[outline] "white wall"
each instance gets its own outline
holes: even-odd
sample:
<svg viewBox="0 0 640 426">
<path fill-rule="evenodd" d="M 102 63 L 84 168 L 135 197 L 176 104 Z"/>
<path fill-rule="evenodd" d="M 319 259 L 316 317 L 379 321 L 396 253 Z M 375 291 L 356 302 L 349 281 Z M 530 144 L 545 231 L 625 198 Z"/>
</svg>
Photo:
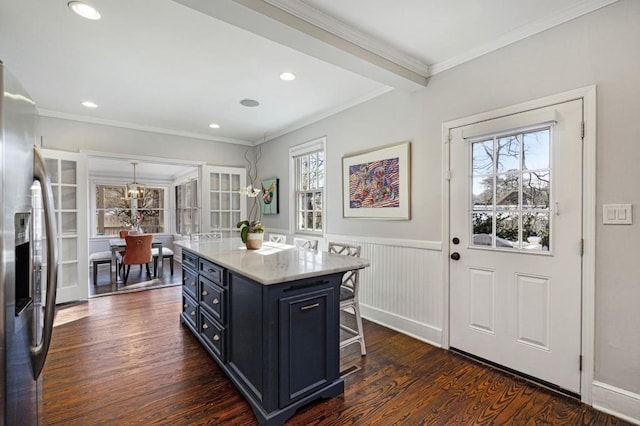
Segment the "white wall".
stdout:
<svg viewBox="0 0 640 426">
<path fill-rule="evenodd" d="M 194 161 L 204 161 L 211 165 L 237 166 L 242 167 L 246 165 L 243 155 L 248 147 L 244 146 L 155 133 L 135 130 L 47 117 L 40 117 L 40 126 L 43 137 L 43 147 L 53 149 L 75 152 L 82 150 L 106 152 Z"/>
<path fill-rule="evenodd" d="M 334 238 L 366 240 L 385 245 L 380 239 L 407 246 L 424 245 L 432 249 L 442 243 L 442 165 L 441 126 L 443 122 L 591 85 L 597 85 L 597 156 L 596 305 L 595 379 L 631 398 L 633 408 L 622 414 L 640 421 L 640 285 L 639 215 L 632 226 L 602 226 L 602 203 L 631 203 L 640 207 L 640 194 L 635 183 L 640 182 L 640 23 L 640 1 L 624 0 L 605 8 L 432 77 L 426 88 L 412 93 L 393 92 L 265 144 L 259 170 L 262 177 L 280 177 L 282 206 L 288 206 L 287 152 L 289 147 L 322 136 L 327 136 L 327 233 Z M 391 222 L 343 219 L 341 209 L 341 157 L 348 153 L 405 140 L 412 140 L 412 217 L 411 221 Z M 441 297 L 441 268 L 427 249 L 428 254 L 416 256 L 409 272 L 405 262 L 396 271 L 395 291 L 418 294 Z M 405 309 L 400 301 L 391 307 L 371 298 L 363 302 L 371 309 L 383 312 L 376 319 L 387 318 L 399 328 L 418 326 L 436 332 L 429 335 L 436 337 L 444 319 L 438 318 L 443 300 L 421 299 L 423 313 Z M 363 278 L 364 298 L 368 290 L 385 292 L 389 284 L 372 273 L 367 280 Z M 285 207 L 278 217 L 263 217 L 266 227 L 286 229 L 290 219 Z M 413 329 L 412 333 L 429 341 L 429 336 Z M 430 266 L 424 273 L 424 261 Z"/>
</svg>

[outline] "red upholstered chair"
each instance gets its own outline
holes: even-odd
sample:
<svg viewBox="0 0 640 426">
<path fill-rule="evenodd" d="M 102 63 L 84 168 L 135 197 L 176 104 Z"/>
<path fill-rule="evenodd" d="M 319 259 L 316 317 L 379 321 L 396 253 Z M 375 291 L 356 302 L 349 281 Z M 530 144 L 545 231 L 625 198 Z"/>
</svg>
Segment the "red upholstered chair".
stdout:
<svg viewBox="0 0 640 426">
<path fill-rule="evenodd" d="M 153 235 L 148 234 L 146 235 L 129 235 L 125 236 L 126 246 L 126 252 L 122 257 L 121 264 L 126 267 L 124 279 L 124 284 L 126 284 L 131 265 L 138 265 L 146 264 L 147 278 L 151 278 L 150 266 L 148 265 L 153 261 L 152 252 L 152 245 Z"/>
</svg>

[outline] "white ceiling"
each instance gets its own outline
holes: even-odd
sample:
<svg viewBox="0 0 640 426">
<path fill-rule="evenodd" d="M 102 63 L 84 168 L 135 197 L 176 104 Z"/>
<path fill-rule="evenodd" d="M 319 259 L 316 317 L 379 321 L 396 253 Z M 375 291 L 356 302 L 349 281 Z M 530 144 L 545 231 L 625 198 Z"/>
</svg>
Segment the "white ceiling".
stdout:
<svg viewBox="0 0 640 426">
<path fill-rule="evenodd" d="M 0 0 L 0 59 L 24 83 L 43 115 L 248 145 L 259 143 L 394 89 L 415 90 L 428 84 L 428 76 L 616 1 L 612 0 L 394 0 L 159 0 L 86 0 L 100 11 L 103 17 L 99 22 L 82 19 L 67 8 L 67 0 Z M 238 103 L 243 98 L 257 99 L 261 104 L 258 108 L 245 108 Z M 277 78 L 282 71 L 293 71 L 299 78 L 289 83 Z M 96 102 L 100 108 L 88 109 L 79 104 L 87 99 Z M 212 121 L 222 126 L 218 130 L 207 127 Z"/>
</svg>

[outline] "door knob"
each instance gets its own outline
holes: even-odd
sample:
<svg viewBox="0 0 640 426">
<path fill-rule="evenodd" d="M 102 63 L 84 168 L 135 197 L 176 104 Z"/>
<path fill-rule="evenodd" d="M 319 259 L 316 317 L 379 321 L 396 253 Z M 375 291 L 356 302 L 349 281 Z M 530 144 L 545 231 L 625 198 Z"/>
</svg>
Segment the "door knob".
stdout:
<svg viewBox="0 0 640 426">
<path fill-rule="evenodd" d="M 456 261 L 460 259 L 460 254 L 457 252 L 455 252 L 450 255 L 450 257 L 451 259 Z"/>
<path fill-rule="evenodd" d="M 452 243 L 456 245 L 459 244 L 460 241 L 458 237 L 454 237 L 452 240 Z"/>
</svg>

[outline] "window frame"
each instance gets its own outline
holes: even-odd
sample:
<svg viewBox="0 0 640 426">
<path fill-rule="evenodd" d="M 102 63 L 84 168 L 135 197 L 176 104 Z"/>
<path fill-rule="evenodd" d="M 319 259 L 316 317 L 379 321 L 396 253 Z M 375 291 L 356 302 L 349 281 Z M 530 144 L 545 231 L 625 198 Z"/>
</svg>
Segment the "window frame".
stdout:
<svg viewBox="0 0 640 426">
<path fill-rule="evenodd" d="M 99 179 L 92 179 L 90 187 L 90 216 L 89 220 L 90 226 L 90 238 L 113 238 L 115 235 L 97 234 L 97 198 L 96 200 L 98 186 L 114 186 L 112 187 L 125 186 L 121 179 L 113 179 L 101 178 Z M 147 189 L 162 189 L 164 196 L 162 209 L 157 209 L 163 211 L 163 219 L 162 224 L 163 232 L 157 233 L 153 233 L 153 235 L 158 235 L 171 234 L 171 220 L 173 217 L 172 205 L 174 204 L 173 197 L 171 193 L 172 186 L 163 182 L 145 182 Z"/>
<path fill-rule="evenodd" d="M 289 148 L 289 165 L 290 187 L 290 195 L 293 202 L 290 203 L 290 216 L 292 219 L 289 226 L 290 233 L 316 236 L 317 237 L 324 237 L 326 226 L 326 188 L 327 174 L 326 136 L 315 139 Z M 322 186 L 312 190 L 304 191 L 300 190 L 300 185 L 298 163 L 298 158 L 318 152 L 321 152 L 324 160 L 324 170 Z M 309 230 L 299 228 L 299 211 L 298 197 L 302 192 L 306 193 L 313 192 L 321 192 L 322 207 L 321 212 L 322 217 L 321 222 L 321 229 Z"/>
</svg>

